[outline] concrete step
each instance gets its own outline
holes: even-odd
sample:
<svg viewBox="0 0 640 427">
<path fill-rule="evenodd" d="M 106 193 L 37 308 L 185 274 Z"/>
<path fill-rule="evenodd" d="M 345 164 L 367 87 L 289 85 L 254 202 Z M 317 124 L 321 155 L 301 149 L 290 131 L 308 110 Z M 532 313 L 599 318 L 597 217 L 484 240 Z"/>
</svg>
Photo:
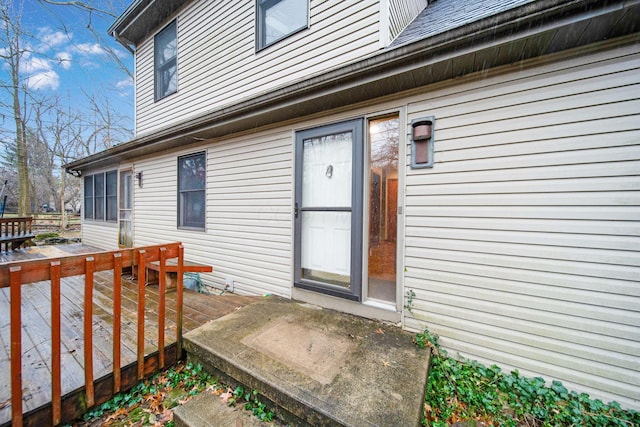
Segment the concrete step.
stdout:
<svg viewBox="0 0 640 427">
<path fill-rule="evenodd" d="M 259 390 L 265 403 L 276 405 L 277 413 L 290 425 L 333 426 L 416 426 L 420 424 L 429 359 L 429 351 L 417 348 L 412 342 L 412 335 L 395 326 L 275 297 L 269 297 L 207 324 L 185 335 L 184 347 L 191 361 L 203 364 L 204 368 L 224 381 L 234 385 L 241 385 L 248 390 Z"/>
<path fill-rule="evenodd" d="M 242 406 L 232 407 L 223 402 L 220 396 L 207 392 L 203 392 L 185 404 L 177 408 L 174 412 L 174 421 L 176 427 L 209 427 L 213 426 L 220 427 L 264 427 L 268 424 L 262 422 L 249 411 L 244 409 Z"/>
</svg>

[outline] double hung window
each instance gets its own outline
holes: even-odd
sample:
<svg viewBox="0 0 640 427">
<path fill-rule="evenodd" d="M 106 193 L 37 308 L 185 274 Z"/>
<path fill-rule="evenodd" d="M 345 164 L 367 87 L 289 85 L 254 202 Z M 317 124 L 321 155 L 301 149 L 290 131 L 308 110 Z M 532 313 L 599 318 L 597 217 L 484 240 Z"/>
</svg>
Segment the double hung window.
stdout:
<svg viewBox="0 0 640 427">
<path fill-rule="evenodd" d="M 157 101 L 177 91 L 177 26 L 175 20 L 154 37 L 154 43 L 155 92 L 155 100 Z"/>
<path fill-rule="evenodd" d="M 205 229 L 205 194 L 206 172 L 206 157 L 204 152 L 178 157 L 178 228 Z"/>
</svg>

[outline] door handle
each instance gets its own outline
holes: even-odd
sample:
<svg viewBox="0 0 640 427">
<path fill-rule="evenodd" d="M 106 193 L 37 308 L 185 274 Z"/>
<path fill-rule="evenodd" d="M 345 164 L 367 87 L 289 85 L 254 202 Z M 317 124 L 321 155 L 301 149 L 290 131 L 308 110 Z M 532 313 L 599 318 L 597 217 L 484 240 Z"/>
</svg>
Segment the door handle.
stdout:
<svg viewBox="0 0 640 427">
<path fill-rule="evenodd" d="M 299 213 L 299 211 L 298 204 L 296 201 L 294 208 L 294 215 L 297 220 Z"/>
</svg>

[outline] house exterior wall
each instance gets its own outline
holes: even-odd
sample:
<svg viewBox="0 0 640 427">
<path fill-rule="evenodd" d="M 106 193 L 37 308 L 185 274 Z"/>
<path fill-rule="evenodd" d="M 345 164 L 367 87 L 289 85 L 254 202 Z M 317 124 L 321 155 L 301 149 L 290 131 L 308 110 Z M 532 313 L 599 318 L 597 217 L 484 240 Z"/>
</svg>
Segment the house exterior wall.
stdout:
<svg viewBox="0 0 640 427">
<path fill-rule="evenodd" d="M 406 141 L 410 141 L 410 122 L 418 117 L 435 116 L 435 166 L 430 169 L 412 169 L 407 156 L 402 200 L 405 226 L 397 234 L 404 237 L 404 263 L 399 283 L 411 309 L 403 311 L 403 327 L 416 331 L 426 328 L 441 335 L 441 343 L 450 353 L 534 375 L 563 381 L 568 387 L 607 401 L 616 400 L 630 408 L 640 408 L 640 175 L 640 45 L 611 45 L 583 49 L 504 67 L 363 104 L 333 114 L 274 125 L 268 129 L 199 144 L 135 161 L 135 172 L 144 172 L 144 187 L 134 189 L 136 246 L 178 240 L 185 244 L 188 260 L 214 265 L 214 273 L 201 276 L 206 284 L 222 288 L 227 278 L 233 278 L 236 293 L 291 296 L 293 271 L 294 131 L 381 112 L 400 111 L 406 127 Z M 205 150 L 207 157 L 207 216 L 205 232 L 177 230 L 177 156 Z M 86 232 L 98 239 L 97 230 L 89 226 Z"/>
<path fill-rule="evenodd" d="M 640 50 L 638 44 L 519 70 L 428 90 L 407 100 L 408 121 L 435 114 L 435 166 L 431 169 L 406 169 L 405 294 L 414 294 L 411 312 L 405 312 L 405 327 L 416 331 L 425 327 L 441 335 L 441 344 L 453 354 L 562 381 L 568 386 L 607 400 L 614 399 L 629 407 L 640 407 L 640 176 Z"/>
<path fill-rule="evenodd" d="M 291 83 L 323 70 L 327 70 L 376 52 L 379 47 L 379 5 L 377 0 L 315 1 L 310 2 L 309 28 L 293 35 L 282 41 L 257 52 L 255 46 L 255 1 L 229 2 L 220 0 L 194 2 L 178 13 L 178 92 L 154 103 L 153 36 L 136 48 L 136 135 L 143 136 L 180 121 L 245 100 L 280 86 Z"/>
<path fill-rule="evenodd" d="M 291 247 L 292 147 L 290 129 L 263 132 L 197 146 L 174 153 L 142 160 L 136 162 L 136 171 L 144 171 L 144 187 L 135 189 L 135 241 L 137 246 L 173 241 L 183 241 L 187 258 L 192 261 L 213 265 L 214 272 L 200 275 L 206 285 L 224 289 L 226 279 L 231 278 L 234 282 L 234 291 L 241 294 L 270 294 L 291 297 L 291 273 L 293 256 Z M 206 231 L 177 230 L 177 156 L 206 151 L 207 161 L 206 202 L 207 206 Z"/>
<path fill-rule="evenodd" d="M 118 231 L 117 224 L 113 223 L 104 223 L 89 221 L 83 219 L 81 235 L 82 244 L 92 246 L 104 250 L 118 250 Z"/>
</svg>

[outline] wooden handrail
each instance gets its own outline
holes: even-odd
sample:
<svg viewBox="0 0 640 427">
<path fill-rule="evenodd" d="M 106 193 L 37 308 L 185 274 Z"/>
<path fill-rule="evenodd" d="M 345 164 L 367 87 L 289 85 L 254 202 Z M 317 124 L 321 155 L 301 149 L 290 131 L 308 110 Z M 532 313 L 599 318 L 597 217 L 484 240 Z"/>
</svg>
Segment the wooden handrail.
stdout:
<svg viewBox="0 0 640 427">
<path fill-rule="evenodd" d="M 62 423 L 61 356 L 60 317 L 61 278 L 84 274 L 84 344 L 85 395 L 86 409 L 97 403 L 94 395 L 92 322 L 94 274 L 101 271 L 113 270 L 113 317 L 114 321 L 113 336 L 113 395 L 121 390 L 121 357 L 121 276 L 123 268 L 133 267 L 133 272 L 137 270 L 138 292 L 138 323 L 137 345 L 138 379 L 143 379 L 144 373 L 145 264 L 159 260 L 162 271 L 166 268 L 167 258 L 177 258 L 179 273 L 184 263 L 184 249 L 180 242 L 168 244 L 142 247 L 137 248 L 77 255 L 53 259 L 40 259 L 0 264 L 0 288 L 10 287 L 11 397 L 13 425 L 22 425 L 22 357 L 21 286 L 32 283 L 49 281 L 51 286 L 52 388 L 52 425 Z M 165 363 L 164 329 L 166 306 L 165 290 L 166 286 L 165 274 L 159 274 L 158 347 L 158 369 L 163 368 Z M 179 352 L 182 344 L 182 325 L 183 279 L 180 273 L 177 280 L 177 322 L 176 340 Z"/>
<path fill-rule="evenodd" d="M 33 219 L 30 217 L 18 217 L 16 218 L 0 218 L 0 251 L 6 251 L 16 249 L 34 237 L 32 227 Z"/>
</svg>

